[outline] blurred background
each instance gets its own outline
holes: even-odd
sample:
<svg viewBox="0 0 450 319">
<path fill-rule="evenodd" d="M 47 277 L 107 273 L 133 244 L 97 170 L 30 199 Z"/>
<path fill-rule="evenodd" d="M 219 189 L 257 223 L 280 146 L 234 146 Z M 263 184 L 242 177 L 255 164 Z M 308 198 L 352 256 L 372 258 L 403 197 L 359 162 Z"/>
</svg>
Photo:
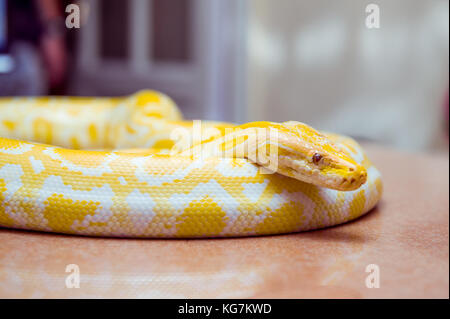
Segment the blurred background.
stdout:
<svg viewBox="0 0 450 319">
<path fill-rule="evenodd" d="M 239 123 L 257 120 L 285 121 L 298 120 L 320 129 L 333 131 L 411 151 L 448 152 L 449 24 L 449 5 L 447 0 L 344 1 L 318 0 L 103 0 L 65 1 L 53 0 L 0 0 L 0 96 L 67 95 L 109 96 L 126 95 L 144 88 L 161 90 L 176 101 L 186 118 L 230 121 Z M 375 12 L 366 9 L 371 2 L 379 7 L 379 27 L 369 27 L 366 22 Z M 75 22 L 70 4 L 78 5 L 80 16 L 80 28 L 69 28 L 66 21 Z"/>
</svg>

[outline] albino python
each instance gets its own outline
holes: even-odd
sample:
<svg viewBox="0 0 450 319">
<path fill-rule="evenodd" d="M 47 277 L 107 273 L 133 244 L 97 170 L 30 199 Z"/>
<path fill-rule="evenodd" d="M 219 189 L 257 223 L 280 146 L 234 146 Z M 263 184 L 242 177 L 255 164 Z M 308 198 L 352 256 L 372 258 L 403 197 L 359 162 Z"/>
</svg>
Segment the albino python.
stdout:
<svg viewBox="0 0 450 319">
<path fill-rule="evenodd" d="M 304 231 L 338 224 L 357 218 L 375 206 L 382 194 L 382 183 L 379 173 L 355 141 L 347 137 L 319 132 L 300 122 L 255 122 L 237 126 L 228 123 L 184 121 L 174 102 L 163 94 L 153 91 L 142 91 L 130 96 L 121 98 L 47 97 L 29 98 L 0 98 L 0 226 L 33 230 L 84 235 L 132 237 L 211 237 L 244 236 Z"/>
</svg>

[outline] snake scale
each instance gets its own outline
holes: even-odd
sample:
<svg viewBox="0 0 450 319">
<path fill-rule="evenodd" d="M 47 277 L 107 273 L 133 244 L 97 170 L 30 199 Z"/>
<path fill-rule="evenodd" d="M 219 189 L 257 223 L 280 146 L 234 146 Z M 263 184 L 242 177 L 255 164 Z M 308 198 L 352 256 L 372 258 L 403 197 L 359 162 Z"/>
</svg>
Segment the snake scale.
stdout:
<svg viewBox="0 0 450 319">
<path fill-rule="evenodd" d="M 172 99 L 161 93 L 145 89 L 130 96 L 113 98 L 85 97 L 13 97 L 0 99 L 0 226 L 40 231 L 97 236 L 140 237 L 214 237 L 247 236 L 305 231 L 343 223 L 363 215 L 376 205 L 382 194 L 381 175 L 354 140 L 344 136 L 317 131 L 300 122 L 252 122 L 241 125 L 217 122 L 185 121 Z"/>
</svg>

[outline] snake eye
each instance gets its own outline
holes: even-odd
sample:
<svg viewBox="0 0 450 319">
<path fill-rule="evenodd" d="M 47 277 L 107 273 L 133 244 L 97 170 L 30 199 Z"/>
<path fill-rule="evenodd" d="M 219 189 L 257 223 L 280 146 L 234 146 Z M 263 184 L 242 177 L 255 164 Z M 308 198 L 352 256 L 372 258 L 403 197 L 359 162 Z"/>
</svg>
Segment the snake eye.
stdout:
<svg viewBox="0 0 450 319">
<path fill-rule="evenodd" d="M 322 155 L 318 154 L 320 153 L 316 153 L 312 156 L 312 160 L 314 164 L 318 164 L 322 158 Z"/>
</svg>

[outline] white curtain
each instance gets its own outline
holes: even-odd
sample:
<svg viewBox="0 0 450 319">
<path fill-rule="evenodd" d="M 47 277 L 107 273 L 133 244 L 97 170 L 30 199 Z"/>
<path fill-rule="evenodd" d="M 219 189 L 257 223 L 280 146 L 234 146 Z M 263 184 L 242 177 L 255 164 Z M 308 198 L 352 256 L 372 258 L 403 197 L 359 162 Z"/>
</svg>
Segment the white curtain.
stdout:
<svg viewBox="0 0 450 319">
<path fill-rule="evenodd" d="M 371 1 L 345 1 L 253 0 L 249 2 L 248 43 L 248 120 L 271 120 L 275 121 L 298 120 L 318 128 L 348 134 L 356 137 L 370 139 L 409 150 L 444 149 L 446 144 L 443 121 L 444 114 L 443 105 L 448 88 L 448 35 L 449 29 L 448 2 L 444 0 L 423 1 L 417 0 L 375 1 L 380 10 L 380 28 L 367 28 L 365 22 L 367 15 L 365 8 Z"/>
</svg>

